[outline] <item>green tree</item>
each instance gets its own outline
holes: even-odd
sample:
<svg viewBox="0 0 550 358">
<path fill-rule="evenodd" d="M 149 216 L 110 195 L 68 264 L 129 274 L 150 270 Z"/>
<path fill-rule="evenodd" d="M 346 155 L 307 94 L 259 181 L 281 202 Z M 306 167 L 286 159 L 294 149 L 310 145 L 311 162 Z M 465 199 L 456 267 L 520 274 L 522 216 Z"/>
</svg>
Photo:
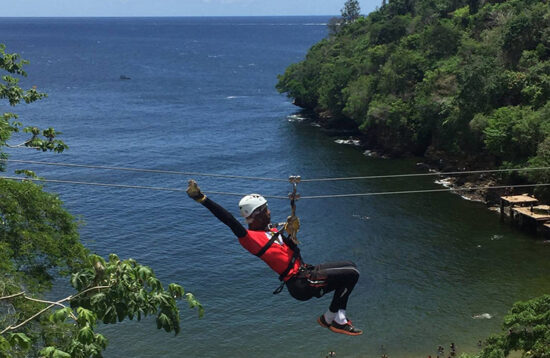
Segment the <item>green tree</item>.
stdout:
<svg viewBox="0 0 550 358">
<path fill-rule="evenodd" d="M 550 9 L 546 1 L 527 0 L 472 1 L 468 0 L 389 0 L 385 6 L 350 24 L 338 27 L 338 31 L 311 48 L 304 61 L 289 67 L 283 76 L 279 77 L 278 89 L 295 99 L 295 104 L 315 111 L 323 116 L 321 122 L 338 128 L 338 123 L 353 123 L 365 135 L 364 143 L 395 155 L 410 153 L 423 154 L 443 153 L 449 160 L 466 165 L 486 167 L 530 162 L 537 155 L 537 149 L 548 133 L 540 129 L 543 122 L 538 112 L 547 105 L 550 97 Z M 399 146 L 394 146 L 395 138 L 403 138 Z M 398 106 L 392 110 L 387 109 L 394 103 Z M 333 120 L 325 120 L 328 114 Z"/>
<path fill-rule="evenodd" d="M 486 342 L 486 346 L 479 356 L 481 358 L 487 358 L 506 357 L 513 351 L 521 352 L 523 357 L 541 358 L 550 356 L 550 295 L 544 295 L 544 296 L 530 300 L 526 302 L 516 302 L 508 314 L 504 319 L 503 329 L 504 333 L 490 337 Z"/>
<path fill-rule="evenodd" d="M 185 299 L 192 308 L 198 308 L 200 317 L 203 313 L 202 307 L 192 294 L 184 292 L 181 286 L 172 283 L 165 289 L 150 268 L 141 265 L 132 259 L 122 261 L 114 254 L 107 260 L 92 254 L 79 241 L 78 222 L 65 209 L 58 196 L 44 191 L 42 187 L 28 180 L 16 181 L 0 178 L 0 307 L 3 313 L 0 317 L 0 357 L 24 357 L 28 356 L 55 357 L 100 357 L 107 344 L 106 338 L 94 331 L 98 321 L 105 323 L 115 323 L 123 320 L 155 315 L 157 327 L 176 334 L 180 331 L 178 299 Z M 31 126 L 23 127 L 15 113 L 4 113 L 0 118 L 0 171 L 6 170 L 6 153 L 2 150 L 7 147 L 26 147 L 43 151 L 63 152 L 68 146 L 56 137 L 60 134 L 50 127 L 44 130 Z M 31 103 L 46 96 L 33 88 L 24 91 L 19 85 L 19 78 L 27 75 L 23 68 L 28 62 L 20 58 L 18 54 L 6 53 L 4 45 L 0 45 L 0 71 L 4 72 L 0 86 L 0 98 L 7 100 L 12 107 L 22 102 Z M 75 291 L 71 296 L 55 301 L 44 300 L 40 297 L 51 285 L 54 277 L 68 276 Z M 20 144 L 9 143 L 13 134 L 22 129 L 29 134 L 29 138 Z M 15 172 L 32 175 L 29 171 L 21 170 Z M 45 314 L 57 308 L 51 315 Z"/>
<path fill-rule="evenodd" d="M 343 18 L 339 17 L 334 17 L 329 20 L 329 21 L 327 25 L 329 32 L 329 36 L 333 36 L 337 34 L 340 30 L 344 22 Z"/>
<path fill-rule="evenodd" d="M 3 150 L 6 147 L 29 147 L 44 151 L 52 151 L 60 153 L 68 148 L 66 144 L 56 138 L 59 133 L 52 128 L 42 129 L 32 126 L 23 127 L 24 132 L 32 134 L 31 138 L 19 144 L 13 144 L 7 143 L 13 134 L 20 131 L 22 126 L 21 122 L 17 121 L 18 117 L 16 113 L 6 112 L 0 116 L 0 172 L 5 169 L 5 162 L 1 160 L 8 158 Z M 25 90 L 19 86 L 19 78 L 14 76 L 19 76 L 26 77 L 27 73 L 23 70 L 28 61 L 21 59 L 17 53 L 6 53 L 6 48 L 4 44 L 0 44 L 0 70 L 7 73 L 2 76 L 2 82 L 0 82 L 0 99 L 7 99 L 10 106 L 14 106 L 21 102 L 31 103 L 44 98 L 46 94 L 37 91 L 36 87 Z"/>
<path fill-rule="evenodd" d="M 344 5 L 344 6 L 341 10 L 341 15 L 344 21 L 344 24 L 347 24 L 352 23 L 357 20 L 360 16 L 360 8 L 359 1 L 357 0 L 347 0 Z"/>
</svg>

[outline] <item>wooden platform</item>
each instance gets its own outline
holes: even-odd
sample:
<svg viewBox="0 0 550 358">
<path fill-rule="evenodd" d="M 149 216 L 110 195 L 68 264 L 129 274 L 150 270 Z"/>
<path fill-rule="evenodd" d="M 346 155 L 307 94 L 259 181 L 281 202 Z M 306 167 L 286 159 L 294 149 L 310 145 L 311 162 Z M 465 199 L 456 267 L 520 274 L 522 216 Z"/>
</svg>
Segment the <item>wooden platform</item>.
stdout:
<svg viewBox="0 0 550 358">
<path fill-rule="evenodd" d="M 512 209 L 515 214 L 519 214 L 538 221 L 550 221 L 550 206 L 546 205 L 538 205 L 540 206 L 526 207 L 516 207 Z"/>
<path fill-rule="evenodd" d="M 526 194 L 521 194 L 523 195 L 507 196 L 502 196 L 501 199 L 503 202 L 511 206 L 518 205 L 527 205 L 525 204 L 532 205 L 539 203 L 537 199 Z"/>
<path fill-rule="evenodd" d="M 501 221 L 505 221 L 505 216 L 508 215 L 512 224 L 516 225 L 525 230 L 538 234 L 550 235 L 550 205 L 537 205 L 538 201 L 535 197 L 525 194 L 509 196 L 501 196 L 500 205 L 500 215 Z"/>
</svg>

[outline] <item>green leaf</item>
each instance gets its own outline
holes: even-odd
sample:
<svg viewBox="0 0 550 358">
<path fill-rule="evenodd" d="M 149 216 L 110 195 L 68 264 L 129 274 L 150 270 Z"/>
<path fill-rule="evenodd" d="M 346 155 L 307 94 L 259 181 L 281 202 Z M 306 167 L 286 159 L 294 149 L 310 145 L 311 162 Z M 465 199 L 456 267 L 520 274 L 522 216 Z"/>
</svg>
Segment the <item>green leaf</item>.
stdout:
<svg viewBox="0 0 550 358">
<path fill-rule="evenodd" d="M 63 323 L 72 311 L 71 307 L 66 307 L 58 310 L 51 314 L 49 320 L 54 323 Z"/>
<path fill-rule="evenodd" d="M 77 332 L 77 340 L 84 344 L 89 344 L 93 342 L 94 340 L 94 333 L 91 327 L 90 326 L 86 326 L 79 330 L 78 334 Z"/>
<path fill-rule="evenodd" d="M 175 298 L 179 298 L 183 296 L 185 292 L 184 291 L 183 287 L 177 284 L 173 283 L 170 283 L 168 287 L 171 295 Z"/>
<path fill-rule="evenodd" d="M 95 340 L 96 344 L 100 346 L 102 349 L 106 349 L 108 342 L 108 341 L 104 336 L 100 334 L 96 334 L 95 336 Z"/>
<path fill-rule="evenodd" d="M 166 332 L 170 332 L 173 327 L 172 322 L 169 317 L 165 314 L 164 313 L 160 313 L 157 317 L 157 327 L 158 329 L 163 328 Z"/>
<path fill-rule="evenodd" d="M 70 354 L 63 351 L 59 350 L 56 349 L 53 353 L 52 358 L 71 358 L 71 356 Z"/>
<path fill-rule="evenodd" d="M 71 276 L 71 283 L 74 288 L 80 291 L 90 286 L 95 276 L 95 272 L 91 269 L 88 268 L 79 272 L 75 273 Z"/>
<path fill-rule="evenodd" d="M 160 293 L 156 293 L 152 296 L 154 304 L 155 304 L 159 305 L 163 307 L 167 307 L 171 306 L 172 301 L 171 303 L 172 298 L 165 292 L 158 292 Z"/>
<path fill-rule="evenodd" d="M 44 348 L 40 351 L 40 355 L 43 356 L 47 357 L 51 357 L 51 356 L 56 350 L 56 348 L 52 346 L 49 346 Z"/>
<path fill-rule="evenodd" d="M 32 178 L 36 179 L 38 178 L 36 174 L 32 171 L 30 170 L 23 169 L 19 170 L 15 170 L 15 174 L 22 174 L 26 176 L 28 178 Z"/>
<path fill-rule="evenodd" d="M 78 307 L 77 310 L 78 318 L 78 322 L 80 325 L 91 324 L 89 325 L 94 325 L 97 319 L 96 315 L 93 311 L 86 309 L 82 307 Z"/>
<path fill-rule="evenodd" d="M 147 282 L 151 288 L 155 291 L 158 291 L 162 289 L 162 286 L 159 280 L 152 276 L 147 279 Z"/>
<path fill-rule="evenodd" d="M 190 308 L 197 308 L 198 310 L 199 319 L 200 317 L 201 319 L 204 315 L 204 309 L 201 303 L 197 300 L 193 294 L 189 293 L 188 292 L 185 296 Z"/>
<path fill-rule="evenodd" d="M 115 254 L 113 254 L 113 253 L 109 255 L 109 263 L 114 264 L 118 264 L 120 261 L 119 257 Z"/>
<path fill-rule="evenodd" d="M 141 280 L 145 281 L 146 280 L 152 275 L 152 271 L 149 267 L 145 266 L 140 266 L 138 270 L 138 276 Z"/>
<path fill-rule="evenodd" d="M 110 305 L 106 310 L 102 319 L 103 321 L 103 323 L 107 324 L 111 323 L 112 324 L 116 323 L 117 318 L 116 309 L 113 305 Z"/>
<path fill-rule="evenodd" d="M 30 338 L 23 333 L 14 333 L 16 334 L 11 334 L 9 338 L 9 341 L 12 346 L 15 345 L 19 346 L 20 348 L 24 350 L 28 350 L 31 346 L 32 342 Z"/>
<path fill-rule="evenodd" d="M 104 259 L 100 256 L 95 254 L 91 254 L 90 256 L 89 254 L 89 259 L 92 266 L 93 266 L 97 263 L 101 263 L 104 267 L 106 264 L 106 263 Z"/>
<path fill-rule="evenodd" d="M 100 292 L 96 294 L 95 294 L 91 297 L 90 302 L 92 305 L 93 306 L 98 306 L 104 303 L 106 299 L 106 297 L 105 293 Z"/>
<path fill-rule="evenodd" d="M 9 350 L 10 350 L 11 346 L 9 342 L 4 337 L 0 335 L 0 354 L 1 352 L 5 352 Z"/>
</svg>

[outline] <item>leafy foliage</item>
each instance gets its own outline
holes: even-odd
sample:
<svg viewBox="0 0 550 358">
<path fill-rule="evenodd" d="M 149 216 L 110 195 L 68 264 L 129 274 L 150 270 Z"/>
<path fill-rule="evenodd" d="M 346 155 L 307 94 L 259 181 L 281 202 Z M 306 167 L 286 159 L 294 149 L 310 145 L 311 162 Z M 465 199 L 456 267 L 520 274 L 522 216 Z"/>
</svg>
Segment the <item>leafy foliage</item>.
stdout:
<svg viewBox="0 0 550 358">
<path fill-rule="evenodd" d="M 42 129 L 33 126 L 23 127 L 23 132 L 32 134 L 31 138 L 20 144 L 10 145 L 8 142 L 12 135 L 20 131 L 22 126 L 21 122 L 17 121 L 18 115 L 10 112 L 6 112 L 0 115 L 0 171 L 5 170 L 5 164 L 1 159 L 7 159 L 6 155 L 2 149 L 7 146 L 23 147 L 28 147 L 43 151 L 52 151 L 60 153 L 69 148 L 63 141 L 56 139 L 61 133 L 52 128 Z M 4 44 L 0 44 L 0 68 L 4 73 L 1 78 L 0 87 L 0 99 L 5 99 L 9 102 L 10 106 L 14 106 L 22 102 L 31 103 L 46 97 L 45 93 L 38 92 L 35 86 L 27 90 L 22 89 L 19 85 L 19 77 L 26 77 L 27 73 L 24 70 L 24 66 L 29 62 L 20 58 L 19 54 L 6 52 L 6 48 Z"/>
<path fill-rule="evenodd" d="M 480 1 L 476 0 L 389 0 L 379 9 L 339 29 L 310 49 L 304 61 L 291 65 L 280 78 L 276 88 L 293 98 L 295 104 L 332 118 L 330 122 L 334 127 L 351 119 L 371 147 L 396 155 L 435 153 L 445 153 L 468 166 L 526 166 L 543 161 L 544 144 L 549 134 L 547 128 L 550 91 L 550 8 L 547 1 L 521 0 Z"/>
<path fill-rule="evenodd" d="M 21 183 L 0 179 L 0 245 L 8 258 L 3 263 L 2 268 L 11 275 L 18 275 L 29 288 L 39 291 L 49 287 L 52 279 L 50 270 L 54 268 L 62 271 L 69 272 L 80 267 L 85 259 L 87 251 L 79 241 L 78 224 L 70 214 L 64 209 L 60 200 L 57 196 L 43 191 L 41 187 L 31 182 L 25 181 Z"/>
<path fill-rule="evenodd" d="M 506 357 L 513 351 L 521 352 L 523 357 L 541 358 L 550 356 L 550 295 L 544 295 L 544 296 L 524 302 L 519 302 L 515 303 L 509 313 L 504 319 L 504 333 L 490 337 L 487 341 L 486 346 L 479 356 L 479 358 L 489 358 Z"/>
<path fill-rule="evenodd" d="M 141 319 L 150 315 L 155 315 L 157 328 L 178 334 L 180 330 L 179 311 L 176 300 L 185 298 L 190 308 L 198 308 L 199 318 L 205 313 L 202 306 L 191 293 L 186 293 L 181 286 L 173 283 L 166 290 L 149 267 L 140 265 L 134 260 L 120 260 L 116 255 L 111 254 L 108 261 L 97 255 L 89 255 L 81 270 L 72 274 L 71 283 L 76 290 L 75 294 L 55 302 L 43 301 L 40 302 L 64 306 L 64 302 L 69 302 L 71 306 L 58 309 L 40 322 L 42 326 L 42 342 L 39 354 L 44 357 L 101 357 L 101 352 L 107 348 L 107 341 L 104 336 L 95 332 L 98 321 L 108 324 L 113 324 L 128 319 Z M 23 353 L 32 348 L 32 339 L 23 332 L 13 333 L 9 331 L 19 329 L 28 321 L 29 317 L 21 317 L 21 321 L 8 326 L 0 332 L 0 357 L 15 356 L 18 352 Z M 12 301 L 22 298 L 30 299 L 21 294 L 11 296 Z M 59 335 L 60 329 L 63 334 L 61 340 Z"/>
<path fill-rule="evenodd" d="M 176 284 L 170 284 L 166 291 L 149 267 L 140 265 L 133 259 L 121 261 L 116 255 L 112 254 L 107 261 L 97 255 L 89 255 L 89 267 L 72 275 L 71 283 L 78 293 L 70 299 L 71 307 L 60 309 L 50 315 L 49 320 L 55 323 L 62 323 L 72 316 L 76 316 L 76 324 L 70 344 L 61 351 L 72 357 L 91 357 L 100 356 L 100 352 L 106 348 L 108 341 L 100 334 L 94 332 L 98 320 L 109 325 L 128 319 L 136 318 L 139 322 L 143 317 L 150 315 L 156 315 L 157 328 L 177 334 L 180 330 L 179 311 L 175 300 L 185 298 L 191 308 L 198 308 L 199 316 L 203 315 L 203 309 L 191 293 L 186 294 L 181 286 Z M 44 347 L 41 352 L 45 357 L 60 351 L 58 346 L 53 345 Z"/>
<path fill-rule="evenodd" d="M 190 307 L 198 309 L 199 317 L 203 315 L 203 308 L 193 295 L 174 283 L 165 288 L 149 267 L 141 265 L 131 259 L 122 261 L 113 253 L 107 261 L 96 255 L 91 255 L 79 240 L 78 223 L 65 209 L 57 195 L 45 192 L 41 186 L 28 181 L 17 182 L 0 178 L 0 310 L 0 358 L 33 356 L 48 357 L 100 357 L 107 346 L 107 339 L 94 331 L 99 321 L 108 324 L 155 315 L 158 328 L 176 334 L 180 331 L 179 310 L 176 300 L 185 299 Z M 56 137 L 60 134 L 52 128 L 42 130 L 32 126 L 24 127 L 22 131 L 31 134 L 31 138 L 20 145 L 9 145 L 8 140 L 23 127 L 14 113 L 5 113 L 0 118 L 0 171 L 5 170 L 6 154 L 1 150 L 6 147 L 28 147 L 44 151 L 62 152 L 68 147 Z M 46 96 L 35 89 L 24 90 L 19 87 L 17 76 L 27 76 L 23 68 L 27 61 L 20 59 L 19 55 L 6 53 L 4 45 L 0 45 L 0 69 L 8 73 L 2 77 L 0 85 L 0 98 L 5 99 L 13 106 L 21 102 L 31 103 Z M 73 295 L 55 302 L 36 298 L 51 286 L 53 278 L 71 275 L 71 284 L 76 291 Z M 35 173 L 21 168 L 15 173 L 35 178 Z M 45 313 L 56 307 L 62 307 L 47 317 Z"/>
<path fill-rule="evenodd" d="M 341 11 L 341 15 L 343 19 L 345 24 L 353 22 L 359 18 L 360 16 L 360 6 L 358 1 L 356 0 L 347 0 L 344 5 L 344 7 Z"/>
</svg>

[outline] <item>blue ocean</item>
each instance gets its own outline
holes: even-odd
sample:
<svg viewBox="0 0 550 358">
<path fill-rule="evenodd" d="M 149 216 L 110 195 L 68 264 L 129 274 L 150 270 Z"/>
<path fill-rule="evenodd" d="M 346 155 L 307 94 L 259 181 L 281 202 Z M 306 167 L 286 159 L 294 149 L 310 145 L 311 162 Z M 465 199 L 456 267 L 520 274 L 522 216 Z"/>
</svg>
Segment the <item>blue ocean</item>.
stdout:
<svg viewBox="0 0 550 358">
<path fill-rule="evenodd" d="M 437 356 L 436 347 L 455 343 L 459 352 L 477 352 L 477 342 L 500 330 L 502 319 L 513 302 L 538 296 L 550 290 L 550 246 L 499 222 L 498 216 L 479 203 L 467 201 L 452 193 L 434 193 L 305 199 L 297 201 L 297 214 L 303 223 L 299 236 L 305 261 L 314 264 L 327 261 L 353 260 L 362 274 L 349 302 L 348 313 L 354 324 L 366 331 L 361 337 L 340 336 L 318 326 L 315 319 L 328 308 L 330 296 L 299 303 L 286 293 L 271 294 L 278 285 L 277 274 L 240 246 L 232 233 L 203 207 L 190 200 L 184 192 L 107 187 L 61 183 L 45 183 L 46 190 L 58 193 L 69 211 L 82 220 L 81 239 L 93 252 L 105 256 L 113 252 L 151 266 L 163 283 L 178 282 L 205 306 L 204 319 L 181 303 L 182 331 L 177 337 L 156 329 L 154 319 L 99 327 L 110 341 L 104 357 L 281 357 L 324 357 L 332 350 L 340 357 L 376 357 L 386 353 L 390 358 Z M 7 175 L 20 168 L 33 170 L 45 179 L 183 189 L 193 177 L 207 194 L 237 216 L 239 195 L 253 192 L 271 196 L 285 196 L 293 189 L 285 179 L 294 174 L 306 179 L 423 173 L 417 159 L 372 158 L 309 121 L 304 113 L 276 90 L 277 77 L 291 64 L 302 60 L 310 47 L 327 36 L 328 17 L 247 17 L 185 18 L 0 18 L 0 42 L 30 61 L 22 85 L 46 92 L 48 97 L 38 102 L 13 108 L 2 102 L 2 110 L 18 112 L 23 123 L 57 128 L 70 148 L 60 155 L 18 149 L 10 150 L 10 159 L 172 171 L 179 173 L 131 172 L 96 168 L 10 163 Z M 297 185 L 301 196 L 439 189 L 432 176 L 410 178 L 306 182 Z M 268 199 L 274 221 L 284 221 L 290 212 L 288 199 Z M 58 297 L 72 293 L 65 280 L 60 280 L 51 294 Z M 284 179 L 275 181 L 241 177 Z"/>
</svg>

